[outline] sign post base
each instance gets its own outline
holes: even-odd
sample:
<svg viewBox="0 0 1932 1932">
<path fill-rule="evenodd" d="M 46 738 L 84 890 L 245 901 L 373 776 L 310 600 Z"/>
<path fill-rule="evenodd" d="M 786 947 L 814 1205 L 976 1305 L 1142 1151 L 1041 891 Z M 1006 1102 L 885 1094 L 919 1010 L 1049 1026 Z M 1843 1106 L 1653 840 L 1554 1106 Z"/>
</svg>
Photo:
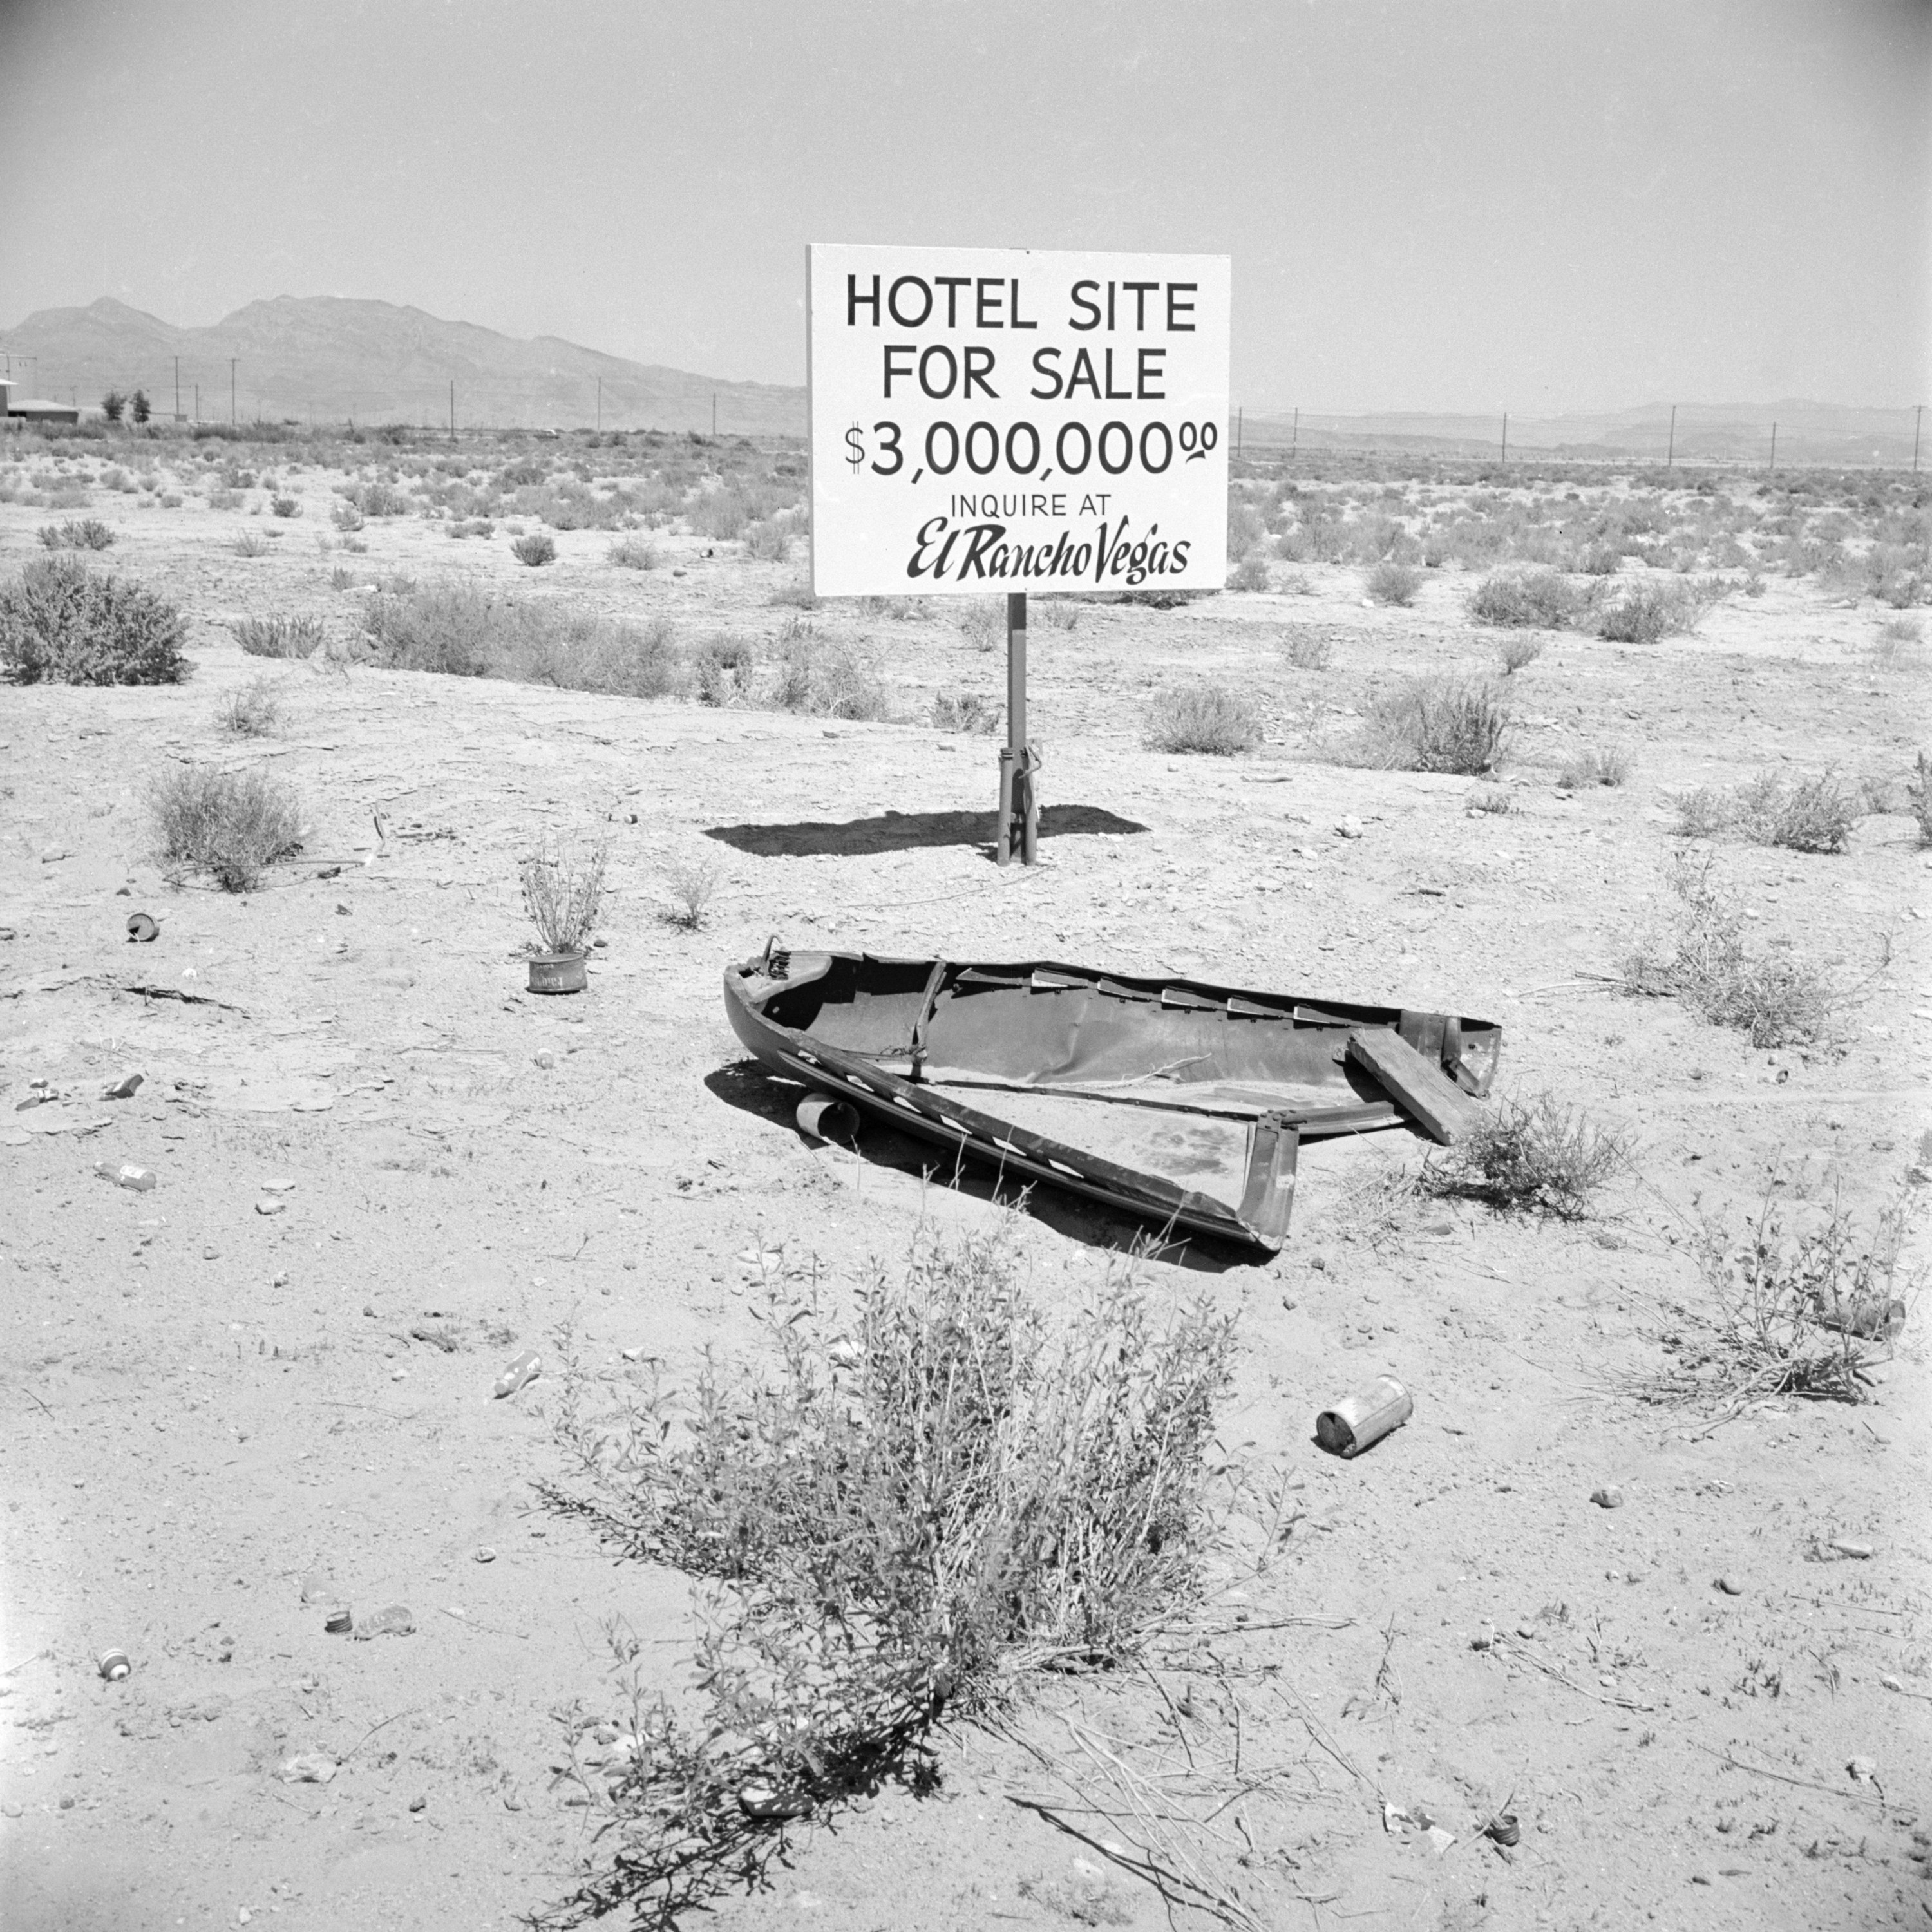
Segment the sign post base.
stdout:
<svg viewBox="0 0 1932 1932">
<path fill-rule="evenodd" d="M 1028 740 L 1026 708 L 1026 592 L 1008 593 L 1007 742 L 999 753 L 999 794 L 996 860 L 1004 867 L 1017 856 L 1026 866 L 1036 864 L 1038 808 L 1034 779 L 1040 764 Z"/>
</svg>

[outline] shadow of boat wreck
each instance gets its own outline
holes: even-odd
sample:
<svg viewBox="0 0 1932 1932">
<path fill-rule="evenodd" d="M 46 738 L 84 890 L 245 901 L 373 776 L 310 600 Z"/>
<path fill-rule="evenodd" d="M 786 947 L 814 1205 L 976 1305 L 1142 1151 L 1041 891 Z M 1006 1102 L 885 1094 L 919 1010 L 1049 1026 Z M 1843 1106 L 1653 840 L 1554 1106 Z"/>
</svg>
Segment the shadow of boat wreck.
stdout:
<svg viewBox="0 0 1932 1932">
<path fill-rule="evenodd" d="M 764 856 L 854 856 L 955 845 L 992 847 L 995 841 L 997 813 L 991 810 L 906 814 L 889 811 L 879 816 L 844 822 L 807 821 L 773 824 L 749 824 L 706 828 L 704 835 L 750 855 Z M 1148 832 L 1150 827 L 1102 808 L 1081 804 L 1046 806 L 1040 814 L 1039 832 L 1042 838 L 1076 835 L 1122 836 Z"/>
</svg>

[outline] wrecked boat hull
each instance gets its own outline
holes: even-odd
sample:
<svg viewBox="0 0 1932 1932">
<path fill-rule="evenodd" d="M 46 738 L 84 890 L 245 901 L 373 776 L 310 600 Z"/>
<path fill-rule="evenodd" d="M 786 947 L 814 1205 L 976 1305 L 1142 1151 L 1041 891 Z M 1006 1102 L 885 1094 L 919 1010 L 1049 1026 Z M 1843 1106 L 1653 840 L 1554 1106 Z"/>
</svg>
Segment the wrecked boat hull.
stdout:
<svg viewBox="0 0 1932 1932">
<path fill-rule="evenodd" d="M 1286 1239 L 1301 1142 L 1406 1126 L 1445 1140 L 1492 1082 L 1502 1034 L 1492 1022 L 1433 1012 L 1227 988 L 1192 980 L 1110 974 L 1058 962 L 980 963 L 778 949 L 774 942 L 761 957 L 726 970 L 724 1004 L 736 1036 L 770 1072 L 838 1096 L 953 1154 L 1144 1216 L 1157 1226 L 1276 1252 Z"/>
</svg>

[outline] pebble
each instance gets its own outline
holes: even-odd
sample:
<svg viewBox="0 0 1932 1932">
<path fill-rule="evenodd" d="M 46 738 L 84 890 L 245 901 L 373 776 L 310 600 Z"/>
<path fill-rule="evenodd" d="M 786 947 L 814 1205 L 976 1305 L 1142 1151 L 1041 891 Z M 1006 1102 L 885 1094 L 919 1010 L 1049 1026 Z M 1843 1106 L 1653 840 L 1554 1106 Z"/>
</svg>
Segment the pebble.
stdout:
<svg viewBox="0 0 1932 1932">
<path fill-rule="evenodd" d="M 1901 1680 L 1895 1676 L 1888 1673 L 1881 1675 L 1880 1680 L 1882 1687 L 1893 1691 L 1902 1692 L 1905 1688 Z"/>
<path fill-rule="evenodd" d="M 1623 1505 L 1624 1496 L 1620 1487 L 1614 1486 L 1603 1486 L 1594 1490 L 1589 1498 L 1592 1503 L 1606 1510 L 1619 1508 Z"/>
<path fill-rule="evenodd" d="M 478 1548 L 473 1553 L 473 1560 L 480 1564 L 488 1564 L 496 1560 L 497 1552 L 493 1546 L 484 1546 Z"/>
<path fill-rule="evenodd" d="M 418 1795 L 410 1799 L 407 1809 L 412 1813 L 419 1813 L 426 1809 L 428 1802 L 427 1796 Z"/>
<path fill-rule="evenodd" d="M 1360 818 L 1350 814 L 1342 818 L 1335 826 L 1336 832 L 1345 839 L 1360 839 L 1364 835 L 1364 826 Z"/>
<path fill-rule="evenodd" d="M 1870 1558 L 1873 1554 L 1873 1546 L 1866 1542 L 1834 1539 L 1829 1546 L 1832 1550 L 1848 1558 L 1862 1560 Z"/>
<path fill-rule="evenodd" d="M 273 1178 L 264 1180 L 260 1184 L 264 1194 L 280 1194 L 291 1192 L 296 1188 L 296 1184 L 293 1179 L 286 1178 Z"/>
<path fill-rule="evenodd" d="M 1866 1756 L 1855 1756 L 1846 1762 L 1846 1771 L 1855 1782 L 1870 1781 L 1875 1778 L 1877 1768 L 1875 1760 Z"/>
<path fill-rule="evenodd" d="M 1738 1596 L 1743 1594 L 1742 1586 L 1725 1576 L 1720 1576 L 1713 1579 L 1714 1587 L 1722 1593 L 1732 1596 Z"/>
<path fill-rule="evenodd" d="M 533 1062 L 539 1069 L 549 1070 L 556 1065 L 556 1057 L 554 1052 L 548 1048 L 539 1049 L 533 1056 Z"/>
<path fill-rule="evenodd" d="M 280 1198 L 266 1196 L 257 1200 L 254 1204 L 255 1210 L 258 1215 L 271 1217 L 280 1215 L 286 1211 L 287 1203 Z"/>
<path fill-rule="evenodd" d="M 129 1072 L 104 1088 L 102 1098 L 110 1100 L 130 1098 L 143 1083 L 145 1076 L 138 1072 Z"/>
<path fill-rule="evenodd" d="M 212 1246 L 205 1246 L 202 1250 L 202 1258 L 206 1261 L 212 1261 L 219 1258 L 219 1250 Z"/>
</svg>

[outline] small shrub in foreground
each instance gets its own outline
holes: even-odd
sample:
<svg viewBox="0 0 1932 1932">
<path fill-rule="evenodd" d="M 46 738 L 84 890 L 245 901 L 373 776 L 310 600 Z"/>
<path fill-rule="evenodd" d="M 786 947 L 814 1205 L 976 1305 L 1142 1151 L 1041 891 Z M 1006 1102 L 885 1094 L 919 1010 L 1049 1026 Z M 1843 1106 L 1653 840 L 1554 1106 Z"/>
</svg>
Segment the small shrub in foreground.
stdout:
<svg viewBox="0 0 1932 1932">
<path fill-rule="evenodd" d="M 1775 772 L 1766 772 L 1736 790 L 1731 816 L 1738 831 L 1753 842 L 1808 853 L 1835 854 L 1846 850 L 1862 808 L 1862 801 L 1853 790 L 1829 772 L 1789 781 Z"/>
<path fill-rule="evenodd" d="M 110 575 L 95 575 L 74 558 L 50 557 L 28 562 L 17 578 L 0 587 L 0 664 L 20 684 L 44 682 L 96 686 L 180 682 L 190 668 L 184 653 L 186 622 L 178 608 L 140 586 Z"/>
<path fill-rule="evenodd" d="M 281 698 L 274 685 L 266 678 L 256 678 L 247 686 L 230 694 L 218 710 L 215 719 L 219 728 L 240 736 L 256 737 L 270 735 L 279 723 L 281 715 Z"/>
<path fill-rule="evenodd" d="M 1511 566 L 1492 572 L 1481 580 L 1470 594 L 1468 607 L 1471 617 L 1480 624 L 1504 628 L 1560 628 L 1569 622 L 1577 608 L 1577 595 L 1564 577 L 1550 568 Z"/>
<path fill-rule="evenodd" d="M 244 531 L 235 539 L 232 548 L 235 555 L 246 559 L 257 559 L 269 554 L 272 546 L 262 536 L 254 531 Z"/>
<path fill-rule="evenodd" d="M 514 540 L 509 546 L 512 554 L 520 562 L 530 567 L 541 567 L 554 561 L 557 554 L 556 544 L 547 531 L 536 530 Z"/>
<path fill-rule="evenodd" d="M 306 658 L 326 642 L 326 628 L 320 620 L 311 615 L 247 618 L 230 624 L 231 632 L 242 651 L 251 656 L 281 658 Z"/>
<path fill-rule="evenodd" d="M 1331 640 L 1313 627 L 1298 624 L 1288 626 L 1284 634 L 1282 649 L 1288 664 L 1297 670 L 1318 673 L 1329 670 L 1334 657 Z"/>
<path fill-rule="evenodd" d="M 659 552 L 650 542 L 626 538 L 611 545 L 607 554 L 608 561 L 620 567 L 643 571 L 659 568 L 662 560 Z"/>
<path fill-rule="evenodd" d="M 932 702 L 932 722 L 935 728 L 943 730 L 984 735 L 996 734 L 1001 728 L 1003 714 L 999 704 L 976 692 L 962 691 L 938 692 Z"/>
<path fill-rule="evenodd" d="M 1258 556 L 1251 555 L 1242 559 L 1231 571 L 1227 579 L 1227 589 L 1237 592 L 1266 592 L 1269 587 L 1270 575 L 1266 560 Z"/>
<path fill-rule="evenodd" d="M 1230 685 L 1217 680 L 1204 680 L 1157 692 L 1149 706 L 1145 741 L 1150 749 L 1171 754 L 1188 753 L 1228 755 L 1248 752 L 1260 743 L 1262 734 L 1260 719 L 1250 699 Z"/>
<path fill-rule="evenodd" d="M 1608 641 L 1652 644 L 1669 635 L 1689 632 L 1722 592 L 1721 587 L 1678 581 L 1633 581 L 1622 586 L 1597 613 L 1594 627 L 1598 635 Z"/>
<path fill-rule="evenodd" d="M 663 876 L 669 902 L 659 913 L 663 922 L 688 932 L 700 930 L 709 918 L 710 904 L 722 877 L 722 868 L 716 860 L 681 860 L 667 863 Z"/>
<path fill-rule="evenodd" d="M 1579 750 L 1566 761 L 1558 776 L 1558 786 L 1565 790 L 1586 789 L 1594 787 L 1618 788 L 1628 782 L 1632 764 L 1627 750 L 1620 744 L 1614 743 Z"/>
<path fill-rule="evenodd" d="M 112 529 L 98 519 L 91 518 L 41 526 L 38 533 L 40 543 L 50 550 L 64 548 L 102 550 L 111 547 L 116 539 Z"/>
<path fill-rule="evenodd" d="M 1502 671 L 1507 676 L 1525 668 L 1542 656 L 1546 646 L 1540 638 L 1529 633 L 1507 635 L 1499 641 L 1498 654 Z"/>
<path fill-rule="evenodd" d="M 608 846 L 599 842 L 581 855 L 547 832 L 533 848 L 519 859 L 519 874 L 525 908 L 537 930 L 542 951 L 553 956 L 581 953 L 587 947 L 601 910 Z"/>
<path fill-rule="evenodd" d="M 1916 821 L 1920 844 L 1932 845 L 1932 760 L 1922 749 L 1918 753 L 1913 775 L 1906 780 L 1905 790 L 1908 807 Z"/>
<path fill-rule="evenodd" d="M 1412 604 L 1424 582 L 1424 572 L 1415 566 L 1386 558 L 1376 564 L 1366 575 L 1365 585 L 1366 593 L 1376 603 L 1405 608 Z"/>
<path fill-rule="evenodd" d="M 771 701 L 778 709 L 854 722 L 878 722 L 890 715 L 890 692 L 873 662 L 857 646 L 821 640 L 810 626 L 795 623 L 786 637 Z"/>
<path fill-rule="evenodd" d="M 147 799 L 159 856 L 164 866 L 206 871 L 224 890 L 242 893 L 254 890 L 272 864 L 300 849 L 302 838 L 299 802 L 291 788 L 272 774 L 257 770 L 232 772 L 207 766 L 178 766 L 154 782 Z"/>
<path fill-rule="evenodd" d="M 695 1659 L 709 1712 L 693 1724 L 648 1688 L 640 1639 L 613 1638 L 635 1746 L 610 1774 L 576 1774 L 590 1819 L 610 1828 L 570 1906 L 578 1915 L 622 1908 L 652 1923 L 757 1871 L 784 1818 L 824 1812 L 915 1758 L 943 1718 L 1009 1707 L 1030 1673 L 1053 1661 L 1090 1666 L 1133 1657 L 1151 1629 L 1198 1598 L 1214 1429 L 1230 1378 L 1233 1326 L 1202 1298 L 1161 1323 L 1130 1272 L 1119 1274 L 1057 1330 L 1027 1294 L 1010 1242 L 1000 1235 L 918 1244 L 902 1274 L 874 1273 L 842 1328 L 812 1287 L 780 1279 L 762 1318 L 772 1359 L 754 1372 L 708 1358 L 682 1402 L 658 1390 L 598 1414 L 603 1393 L 573 1365 L 554 1427 L 572 1474 L 543 1488 L 550 1506 L 580 1517 L 622 1552 L 712 1580 L 716 1591 Z M 565 1742 L 580 1765 L 596 1718 L 567 1713 Z"/>
<path fill-rule="evenodd" d="M 1563 1106 L 1546 1091 L 1527 1102 L 1508 1096 L 1495 1102 L 1462 1142 L 1430 1157 L 1424 1172 L 1424 1185 L 1432 1192 L 1481 1200 L 1502 1210 L 1540 1210 L 1564 1220 L 1586 1219 L 1601 1187 L 1628 1165 L 1628 1144 L 1624 1136 L 1592 1123 L 1582 1112 Z"/>
<path fill-rule="evenodd" d="M 1417 680 L 1397 692 L 1372 699 L 1353 752 L 1358 761 L 1380 768 L 1478 776 L 1494 769 L 1500 760 L 1510 722 L 1508 705 L 1490 686 L 1450 676 Z"/>
<path fill-rule="evenodd" d="M 754 659 L 751 641 L 734 633 L 720 633 L 706 639 L 697 651 L 692 663 L 697 695 L 700 704 L 721 706 L 748 700 Z"/>
</svg>

